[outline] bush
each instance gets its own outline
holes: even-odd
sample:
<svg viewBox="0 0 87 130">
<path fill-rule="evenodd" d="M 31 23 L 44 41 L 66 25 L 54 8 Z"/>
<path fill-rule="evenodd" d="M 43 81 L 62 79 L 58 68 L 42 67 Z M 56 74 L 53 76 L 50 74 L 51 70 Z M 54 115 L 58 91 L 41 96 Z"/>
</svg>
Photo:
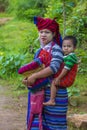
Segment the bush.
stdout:
<svg viewBox="0 0 87 130">
<path fill-rule="evenodd" d="M 32 20 L 34 16 L 36 16 L 40 15 L 41 10 L 40 9 L 36 10 L 38 9 L 28 9 L 23 7 L 21 10 L 19 9 L 20 7 L 17 9 L 17 17 L 23 19 L 28 19 Z"/>
<path fill-rule="evenodd" d="M 23 55 L 18 55 L 20 54 L 16 55 L 18 54 L 14 55 L 10 55 L 4 56 L 5 55 L 0 56 L 0 77 L 4 78 L 2 77 L 6 76 L 4 77 L 8 76 L 7 77 L 12 75 L 13 74 L 17 73 L 18 68 L 20 67 L 23 61 L 25 56 Z"/>
</svg>

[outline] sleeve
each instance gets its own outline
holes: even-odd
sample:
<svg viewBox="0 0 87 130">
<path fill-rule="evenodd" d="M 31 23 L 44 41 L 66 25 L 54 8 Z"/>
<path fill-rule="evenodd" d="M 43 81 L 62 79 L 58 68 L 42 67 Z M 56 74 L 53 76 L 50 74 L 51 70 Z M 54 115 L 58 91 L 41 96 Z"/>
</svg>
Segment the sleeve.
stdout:
<svg viewBox="0 0 87 130">
<path fill-rule="evenodd" d="M 34 59 L 37 58 L 41 50 L 41 48 L 39 48 L 36 52 L 34 56 Z"/>
<path fill-rule="evenodd" d="M 52 49 L 52 53 L 51 51 L 52 56 L 51 63 L 50 62 L 50 67 L 52 70 L 54 74 L 59 70 L 60 66 L 60 65 L 63 61 L 63 53 L 61 48 L 56 44 L 55 44 Z"/>
<path fill-rule="evenodd" d="M 77 56 L 76 58 L 75 54 L 74 54 L 67 56 L 67 57 L 65 61 L 64 60 L 65 66 L 63 67 L 69 70 L 73 67 L 73 65 L 77 63 Z"/>
</svg>

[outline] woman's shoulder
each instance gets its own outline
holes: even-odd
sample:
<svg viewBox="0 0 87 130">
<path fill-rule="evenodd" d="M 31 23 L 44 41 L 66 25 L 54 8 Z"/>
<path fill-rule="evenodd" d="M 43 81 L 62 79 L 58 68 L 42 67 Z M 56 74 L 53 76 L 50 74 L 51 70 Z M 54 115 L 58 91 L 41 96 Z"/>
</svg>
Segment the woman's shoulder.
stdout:
<svg viewBox="0 0 87 130">
<path fill-rule="evenodd" d="M 39 50 L 38 48 L 34 56 L 34 59 L 38 57 L 39 54 L 42 49 L 43 48 L 39 48 Z"/>
<path fill-rule="evenodd" d="M 62 49 L 58 44 L 54 44 L 53 48 L 52 46 L 52 51 L 57 51 L 63 53 L 62 50 Z"/>
<path fill-rule="evenodd" d="M 54 48 L 58 48 L 58 49 L 62 50 L 62 49 L 59 45 L 55 43 L 53 46 Z"/>
</svg>

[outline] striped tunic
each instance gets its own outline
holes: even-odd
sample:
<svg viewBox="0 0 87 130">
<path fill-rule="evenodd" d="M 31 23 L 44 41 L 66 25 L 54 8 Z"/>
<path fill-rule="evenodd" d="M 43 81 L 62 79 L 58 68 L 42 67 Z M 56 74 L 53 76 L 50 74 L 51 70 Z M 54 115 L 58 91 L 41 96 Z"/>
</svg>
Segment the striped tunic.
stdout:
<svg viewBox="0 0 87 130">
<path fill-rule="evenodd" d="M 42 115 L 43 117 L 43 130 L 67 130 L 67 121 L 66 117 L 67 113 L 68 99 L 67 91 L 66 88 L 59 87 L 58 91 L 56 95 L 56 105 L 54 106 L 44 106 Z M 52 59 L 50 65 L 51 70 L 52 68 L 54 75 L 57 72 L 60 67 L 60 65 L 63 60 L 63 56 L 61 48 L 56 44 L 52 47 L 51 55 L 52 53 Z M 39 130 L 39 122 L 38 115 L 35 115 L 31 130 Z M 50 85 L 49 85 L 45 87 L 45 102 L 49 100 L 50 96 Z M 28 94 L 28 105 L 27 120 L 27 124 L 28 124 L 30 113 L 30 91 Z M 52 43 L 50 43 L 43 48 L 46 49 L 49 51 L 50 47 L 51 47 Z"/>
</svg>

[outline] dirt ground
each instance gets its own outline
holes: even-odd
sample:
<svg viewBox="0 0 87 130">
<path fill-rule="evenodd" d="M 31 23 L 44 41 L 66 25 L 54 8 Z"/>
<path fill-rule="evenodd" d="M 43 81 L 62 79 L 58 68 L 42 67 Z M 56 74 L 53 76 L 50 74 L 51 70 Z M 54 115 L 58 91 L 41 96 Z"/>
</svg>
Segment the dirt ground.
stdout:
<svg viewBox="0 0 87 130">
<path fill-rule="evenodd" d="M 6 86 L 7 87 L 4 87 L 0 85 L 0 130 L 26 130 L 26 116 L 27 100 L 27 93 L 26 96 L 22 95 L 23 96 L 14 97 L 11 93 L 10 88 Z M 70 107 L 69 105 L 68 115 L 79 113 L 82 114 L 87 113 L 87 95 L 86 95 L 81 99 L 83 99 L 80 104 L 78 100 L 78 105 L 75 107 Z M 72 130 L 76 130 L 77 129 L 73 129 Z M 70 129 L 68 130 L 71 130 L 71 127 Z"/>
<path fill-rule="evenodd" d="M 0 130 L 25 130 L 26 128 L 26 107 L 28 107 L 24 105 L 27 105 L 27 95 L 26 98 L 25 97 L 21 97 L 18 99 L 14 98 L 10 96 L 5 94 L 6 90 L 6 88 L 1 86 L 0 87 Z"/>
</svg>

